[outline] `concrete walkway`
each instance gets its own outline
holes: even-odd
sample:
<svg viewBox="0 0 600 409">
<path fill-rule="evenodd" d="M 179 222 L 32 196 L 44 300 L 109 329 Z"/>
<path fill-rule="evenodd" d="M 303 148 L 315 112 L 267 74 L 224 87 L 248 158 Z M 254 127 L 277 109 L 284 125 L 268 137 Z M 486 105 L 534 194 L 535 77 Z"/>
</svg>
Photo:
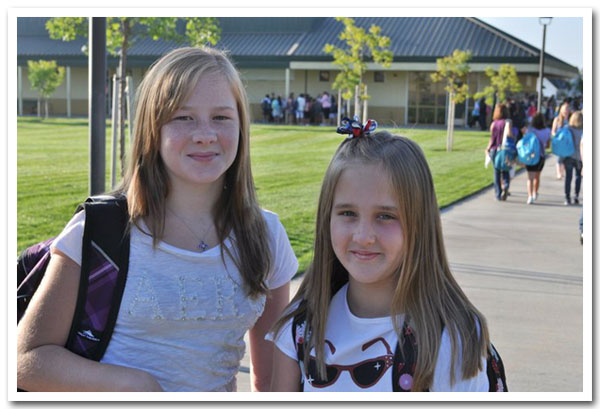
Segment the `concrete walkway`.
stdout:
<svg viewBox="0 0 600 409">
<path fill-rule="evenodd" d="M 526 180 L 527 174 L 524 170 L 511 181 L 510 195 L 506 201 L 495 202 L 492 187 L 442 211 L 443 232 L 448 257 L 455 277 L 472 302 L 487 318 L 492 340 L 503 358 L 507 375 L 507 383 L 510 391 L 533 392 L 555 391 L 578 392 L 583 390 L 583 251 L 579 241 L 578 223 L 582 206 L 564 206 L 564 181 L 555 179 L 555 157 L 549 157 L 543 170 L 538 201 L 532 205 L 527 205 Z M 238 391 L 250 391 L 247 353 L 242 362 L 242 371 L 238 376 Z M 300 280 L 293 280 L 292 291 L 296 291 Z"/>
</svg>

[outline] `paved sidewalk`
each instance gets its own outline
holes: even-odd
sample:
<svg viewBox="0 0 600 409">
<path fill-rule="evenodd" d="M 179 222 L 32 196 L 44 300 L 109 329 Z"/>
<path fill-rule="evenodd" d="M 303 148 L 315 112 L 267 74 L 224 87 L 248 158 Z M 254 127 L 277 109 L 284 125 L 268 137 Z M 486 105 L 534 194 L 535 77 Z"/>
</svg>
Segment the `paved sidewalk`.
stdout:
<svg viewBox="0 0 600 409">
<path fill-rule="evenodd" d="M 583 391 L 583 251 L 579 241 L 578 223 L 582 206 L 564 206 L 563 181 L 555 178 L 556 157 L 549 157 L 543 170 L 538 201 L 532 205 L 526 205 L 526 172 L 522 171 L 511 182 L 510 195 L 504 203 L 495 201 L 492 187 L 442 211 L 444 238 L 450 264 L 457 280 L 471 300 L 487 318 L 492 339 L 504 361 L 509 389 L 522 392 L 567 391 Z M 238 376 L 238 391 L 250 391 L 247 353 L 242 362 L 242 371 Z M 292 291 L 296 291 L 300 280 L 293 280 Z"/>
</svg>

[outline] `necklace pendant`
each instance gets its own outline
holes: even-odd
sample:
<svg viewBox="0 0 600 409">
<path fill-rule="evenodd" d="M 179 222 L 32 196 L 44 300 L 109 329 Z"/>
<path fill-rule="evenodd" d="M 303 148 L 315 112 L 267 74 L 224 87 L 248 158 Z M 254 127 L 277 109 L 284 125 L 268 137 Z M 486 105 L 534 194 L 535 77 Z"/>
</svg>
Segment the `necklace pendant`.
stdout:
<svg viewBox="0 0 600 409">
<path fill-rule="evenodd" d="M 200 244 L 198 246 L 199 249 L 203 252 L 209 247 L 206 243 L 202 240 Z"/>
</svg>

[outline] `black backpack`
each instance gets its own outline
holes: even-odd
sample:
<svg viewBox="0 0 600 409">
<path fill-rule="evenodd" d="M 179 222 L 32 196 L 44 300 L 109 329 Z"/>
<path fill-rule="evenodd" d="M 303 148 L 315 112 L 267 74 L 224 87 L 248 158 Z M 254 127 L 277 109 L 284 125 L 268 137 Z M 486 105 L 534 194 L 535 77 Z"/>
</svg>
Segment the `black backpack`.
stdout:
<svg viewBox="0 0 600 409">
<path fill-rule="evenodd" d="M 388 365 L 392 367 L 392 386 L 393 392 L 410 392 L 410 387 L 415 370 L 417 355 L 417 345 L 414 333 L 406 321 L 405 321 L 402 329 L 404 340 L 402 347 L 397 342 L 392 362 L 388 362 L 382 361 L 381 365 Z M 502 360 L 494 346 L 490 343 L 488 348 L 487 367 L 487 375 L 489 383 L 489 392 L 508 392 L 504 368 Z M 294 317 L 292 325 L 292 335 L 297 353 L 297 359 L 299 363 L 304 361 L 304 342 L 299 342 L 296 336 L 297 328 L 301 325 L 306 325 L 306 314 L 304 313 Z M 326 383 L 327 380 L 323 380 L 317 375 L 316 370 L 312 370 L 310 376 L 315 378 L 312 383 L 316 382 Z M 388 357 L 393 352 L 389 351 Z M 304 381 L 302 387 L 304 391 Z M 303 364 L 300 368 L 304 368 Z"/>
<path fill-rule="evenodd" d="M 127 274 L 129 255 L 129 243 L 127 202 L 125 196 L 96 196 L 89 198 L 77 208 L 76 212 L 85 211 L 85 224 L 82 247 L 81 275 L 77 302 L 65 348 L 81 356 L 98 362 L 104 354 L 113 331 L 120 305 Z M 55 237 L 27 248 L 17 259 L 17 323 L 21 319 L 27 308 L 31 298 L 37 289 L 43 277 L 51 257 L 50 246 Z"/>
</svg>

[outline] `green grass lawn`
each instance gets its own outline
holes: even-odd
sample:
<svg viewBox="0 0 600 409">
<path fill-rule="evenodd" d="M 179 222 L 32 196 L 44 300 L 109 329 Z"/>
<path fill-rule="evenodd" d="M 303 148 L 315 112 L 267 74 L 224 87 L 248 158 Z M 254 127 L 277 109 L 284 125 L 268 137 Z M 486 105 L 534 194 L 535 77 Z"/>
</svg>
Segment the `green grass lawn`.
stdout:
<svg viewBox="0 0 600 409">
<path fill-rule="evenodd" d="M 18 118 L 17 163 L 17 247 L 19 252 L 30 245 L 59 233 L 70 218 L 75 208 L 88 195 L 89 149 L 87 119 L 52 119 L 41 121 L 36 118 Z M 300 272 L 306 268 L 311 257 L 316 207 L 323 174 L 336 148 L 344 137 L 335 133 L 334 127 L 317 127 L 253 125 L 251 129 L 252 166 L 261 205 L 265 208 L 278 213 L 300 262 Z M 483 169 L 483 151 L 488 141 L 487 132 L 455 131 L 453 153 L 445 152 L 445 130 L 395 129 L 393 133 L 406 136 L 418 142 L 424 150 L 433 174 L 439 205 L 443 207 L 490 184 L 493 179 L 492 169 Z M 109 189 L 110 149 L 110 127 L 107 125 L 107 190 Z"/>
</svg>

